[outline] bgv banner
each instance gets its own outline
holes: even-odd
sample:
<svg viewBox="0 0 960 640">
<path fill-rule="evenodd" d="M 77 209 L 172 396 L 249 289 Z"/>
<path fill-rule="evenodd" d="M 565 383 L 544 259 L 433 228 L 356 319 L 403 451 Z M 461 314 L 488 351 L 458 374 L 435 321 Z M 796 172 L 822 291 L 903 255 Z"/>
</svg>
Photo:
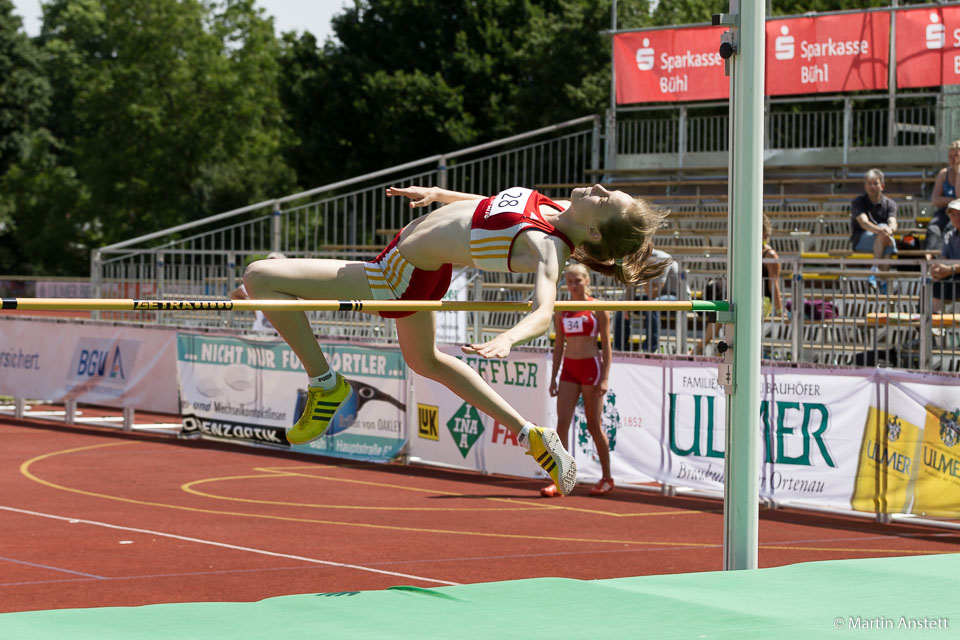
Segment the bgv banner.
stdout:
<svg viewBox="0 0 960 640">
<path fill-rule="evenodd" d="M 176 336 L 175 331 L 110 325 L 57 323 L 42 319 L 4 318 L 0 320 L 0 394 L 59 402 L 69 399 L 84 403 L 115 407 L 132 407 L 138 410 L 177 413 L 176 387 L 172 384 L 163 384 L 174 379 L 176 363 L 172 354 Z"/>
</svg>

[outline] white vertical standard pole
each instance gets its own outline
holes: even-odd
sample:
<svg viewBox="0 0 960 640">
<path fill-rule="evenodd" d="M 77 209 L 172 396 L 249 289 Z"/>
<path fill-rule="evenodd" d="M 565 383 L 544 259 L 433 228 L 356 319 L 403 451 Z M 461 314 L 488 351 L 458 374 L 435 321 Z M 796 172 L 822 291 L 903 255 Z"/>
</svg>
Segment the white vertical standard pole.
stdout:
<svg viewBox="0 0 960 640">
<path fill-rule="evenodd" d="M 751 569 L 758 567 L 758 500 L 760 461 L 760 407 L 762 308 L 762 220 L 765 36 L 765 4 L 761 2 L 740 3 L 730 0 L 732 24 L 734 50 L 731 58 L 729 211 L 731 236 L 728 263 L 729 298 L 732 303 L 732 322 L 726 328 L 735 328 L 735 336 L 725 336 L 730 349 L 725 356 L 726 363 L 732 363 L 732 385 L 728 385 L 725 460 L 724 531 L 724 570 Z M 739 11 L 739 4 L 746 4 L 745 10 Z"/>
<path fill-rule="evenodd" d="M 614 43 L 618 24 L 617 17 L 617 0 L 613 0 L 611 8 L 611 68 L 610 101 L 606 116 L 605 127 L 605 141 L 604 168 L 608 170 L 614 167 L 617 150 L 617 121 L 616 82 L 617 82 L 615 65 L 616 55 L 616 47 Z M 604 174 L 602 178 L 603 183 L 611 180 L 610 174 Z"/>
</svg>

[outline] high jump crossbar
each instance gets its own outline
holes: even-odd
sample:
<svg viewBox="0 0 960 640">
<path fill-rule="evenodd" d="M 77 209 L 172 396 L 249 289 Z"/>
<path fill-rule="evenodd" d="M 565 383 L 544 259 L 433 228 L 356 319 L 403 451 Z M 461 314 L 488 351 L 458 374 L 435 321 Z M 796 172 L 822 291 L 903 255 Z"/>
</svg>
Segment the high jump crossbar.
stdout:
<svg viewBox="0 0 960 640">
<path fill-rule="evenodd" d="M 41 310 L 56 311 L 79 310 L 124 311 L 232 311 L 244 310 L 291 311 L 510 311 L 523 312 L 531 310 L 532 302 L 430 301 L 366 300 L 189 300 L 67 298 L 2 298 L 2 310 Z M 729 311 L 729 303 L 724 301 L 558 301 L 553 305 L 556 311 L 594 310 L 599 311 L 672 311 L 715 312 Z"/>
</svg>

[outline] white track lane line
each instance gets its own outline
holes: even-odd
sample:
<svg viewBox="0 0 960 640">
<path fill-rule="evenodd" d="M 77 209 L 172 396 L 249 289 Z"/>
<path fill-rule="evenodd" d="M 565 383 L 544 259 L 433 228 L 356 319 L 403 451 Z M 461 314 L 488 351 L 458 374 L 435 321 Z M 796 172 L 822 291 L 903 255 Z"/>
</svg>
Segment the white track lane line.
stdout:
<svg viewBox="0 0 960 640">
<path fill-rule="evenodd" d="M 440 584 L 456 586 L 460 583 L 441 580 L 408 574 L 377 569 L 364 566 L 322 560 L 306 557 L 281 553 L 190 537 L 150 530 L 128 527 L 83 519 L 60 516 L 0 505 L 0 510 L 74 523 L 79 523 L 113 529 L 152 535 L 247 552 L 329 566 L 358 570 Z"/>
</svg>

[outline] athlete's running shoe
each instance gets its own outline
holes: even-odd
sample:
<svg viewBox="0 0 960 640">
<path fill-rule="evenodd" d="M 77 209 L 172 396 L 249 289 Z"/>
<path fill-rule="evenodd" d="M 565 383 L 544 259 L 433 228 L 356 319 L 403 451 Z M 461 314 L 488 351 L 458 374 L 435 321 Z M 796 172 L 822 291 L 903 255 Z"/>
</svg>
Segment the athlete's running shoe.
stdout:
<svg viewBox="0 0 960 640">
<path fill-rule="evenodd" d="M 608 493 L 614 489 L 614 482 L 612 478 L 603 478 L 590 489 L 589 495 L 594 496 L 601 496 Z"/>
<path fill-rule="evenodd" d="M 288 442 L 295 445 L 307 443 L 320 437 L 324 434 L 335 418 L 339 418 L 338 410 L 346 405 L 353 394 L 352 387 L 342 375 L 337 374 L 337 381 L 335 386 L 332 390 L 325 392 L 319 388 L 308 388 L 308 394 L 303 413 L 292 429 L 287 431 L 286 435 Z"/>
<path fill-rule="evenodd" d="M 567 495 L 571 493 L 576 483 L 576 464 L 573 458 L 565 449 L 556 431 L 552 429 L 539 427 L 534 427 L 529 430 L 529 439 L 530 447 L 526 454 L 533 456 L 539 465 L 547 472 L 554 484 L 562 495 Z"/>
</svg>

